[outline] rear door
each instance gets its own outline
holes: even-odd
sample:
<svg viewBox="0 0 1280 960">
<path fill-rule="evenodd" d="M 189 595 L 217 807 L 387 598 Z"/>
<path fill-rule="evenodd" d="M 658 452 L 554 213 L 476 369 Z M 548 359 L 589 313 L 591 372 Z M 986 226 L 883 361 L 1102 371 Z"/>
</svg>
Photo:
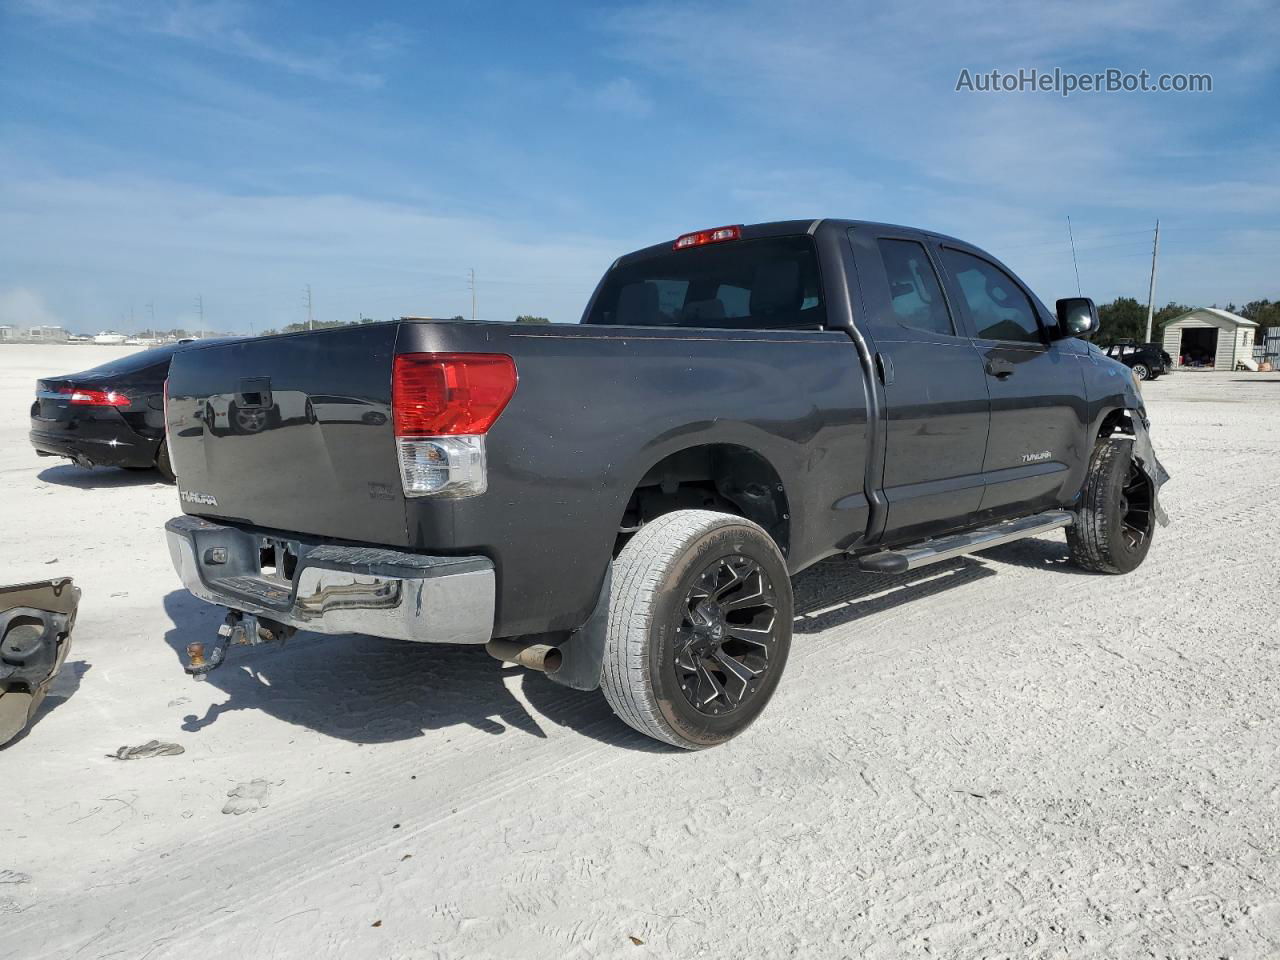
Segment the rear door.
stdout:
<svg viewBox="0 0 1280 960">
<path fill-rule="evenodd" d="M 980 508 L 985 519 L 1025 514 L 1056 505 L 1069 497 L 1079 485 L 1081 464 L 1087 463 L 1090 451 L 1085 439 L 1088 417 L 1079 340 L 1052 337 L 1057 320 L 1051 320 L 1032 295 L 1009 271 L 977 250 L 944 243 L 937 246 L 954 302 L 958 303 L 973 335 L 991 401 L 990 431 L 982 467 L 985 489 Z"/>
<path fill-rule="evenodd" d="M 964 524 L 978 509 L 982 498 L 982 471 L 989 421 L 988 393 L 982 360 L 952 309 L 922 234 L 867 224 L 849 229 L 870 331 L 874 339 L 888 414 L 883 486 L 888 506 L 883 542 L 904 542 Z"/>
<path fill-rule="evenodd" d="M 330 538 L 395 545 L 407 543 L 405 509 L 391 415 L 391 379 L 397 324 L 373 324 L 282 336 L 259 337 L 179 352 L 170 367 L 167 416 L 170 451 L 184 510 L 189 513 Z"/>
</svg>

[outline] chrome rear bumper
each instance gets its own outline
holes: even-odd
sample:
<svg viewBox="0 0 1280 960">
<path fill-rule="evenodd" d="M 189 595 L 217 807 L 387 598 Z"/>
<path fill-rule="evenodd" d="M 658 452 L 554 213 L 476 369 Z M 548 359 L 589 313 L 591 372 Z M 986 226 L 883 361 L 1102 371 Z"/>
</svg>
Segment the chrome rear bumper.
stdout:
<svg viewBox="0 0 1280 960">
<path fill-rule="evenodd" d="M 486 557 L 443 557 L 422 555 L 386 548 L 329 544 L 258 529 L 222 525 L 183 515 L 166 522 L 166 533 L 173 564 L 188 591 L 202 600 L 283 623 L 301 630 L 330 634 L 356 633 L 418 642 L 484 644 L 491 638 L 494 621 L 495 579 L 492 562 Z"/>
</svg>

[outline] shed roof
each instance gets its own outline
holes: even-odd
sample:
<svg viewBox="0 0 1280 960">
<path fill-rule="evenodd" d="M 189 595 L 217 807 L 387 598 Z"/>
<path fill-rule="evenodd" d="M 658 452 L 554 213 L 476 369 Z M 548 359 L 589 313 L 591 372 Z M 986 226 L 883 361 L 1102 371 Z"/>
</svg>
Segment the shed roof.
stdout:
<svg viewBox="0 0 1280 960">
<path fill-rule="evenodd" d="M 1240 327 L 1258 327 L 1257 323 L 1225 310 L 1213 307 L 1208 308 L 1196 308 L 1164 322 L 1163 326 L 1187 319 L 1199 319 L 1219 327 L 1229 326 Z"/>
</svg>

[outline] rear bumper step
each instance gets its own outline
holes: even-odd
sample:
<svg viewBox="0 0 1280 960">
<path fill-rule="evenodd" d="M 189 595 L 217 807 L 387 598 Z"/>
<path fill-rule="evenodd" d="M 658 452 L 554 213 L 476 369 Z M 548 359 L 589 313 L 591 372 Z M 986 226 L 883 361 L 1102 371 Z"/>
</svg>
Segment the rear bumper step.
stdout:
<svg viewBox="0 0 1280 960">
<path fill-rule="evenodd" d="M 1065 510 L 1054 510 L 1021 519 L 999 523 L 968 532 L 926 541 L 913 546 L 866 555 L 859 559 L 859 567 L 866 571 L 882 573 L 901 573 L 934 563 L 1069 526 L 1074 522 L 1074 514 Z"/>
<path fill-rule="evenodd" d="M 494 622 L 495 582 L 493 563 L 486 557 L 437 557 L 391 549 L 312 542 L 269 531 L 222 525 L 188 515 L 170 519 L 165 526 L 172 561 L 187 590 L 202 600 L 308 631 L 329 634 L 353 633 L 420 642 L 483 644 L 491 639 Z M 274 562 L 274 568 L 263 571 L 264 557 Z"/>
</svg>

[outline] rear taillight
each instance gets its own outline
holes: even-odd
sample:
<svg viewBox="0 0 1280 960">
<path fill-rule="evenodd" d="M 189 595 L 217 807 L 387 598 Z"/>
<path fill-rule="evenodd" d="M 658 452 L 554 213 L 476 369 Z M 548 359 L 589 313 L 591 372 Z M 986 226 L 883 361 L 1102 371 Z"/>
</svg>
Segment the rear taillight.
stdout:
<svg viewBox="0 0 1280 960">
<path fill-rule="evenodd" d="M 483 493 L 487 486 L 484 436 L 513 396 L 518 380 L 513 359 L 507 355 L 421 353 L 396 355 L 393 369 L 392 410 L 403 486 L 406 496 L 432 495 L 462 497 Z"/>
<path fill-rule="evenodd" d="M 678 250 L 715 243 L 730 241 L 740 239 L 741 235 L 741 226 L 725 226 L 717 228 L 689 233 L 681 236 L 673 243 L 673 249 Z"/>
<path fill-rule="evenodd" d="M 131 402 L 130 398 L 124 394 L 113 390 L 106 391 L 82 387 L 63 387 L 58 392 L 63 395 L 67 396 L 71 405 L 125 407 L 129 406 Z"/>
</svg>

